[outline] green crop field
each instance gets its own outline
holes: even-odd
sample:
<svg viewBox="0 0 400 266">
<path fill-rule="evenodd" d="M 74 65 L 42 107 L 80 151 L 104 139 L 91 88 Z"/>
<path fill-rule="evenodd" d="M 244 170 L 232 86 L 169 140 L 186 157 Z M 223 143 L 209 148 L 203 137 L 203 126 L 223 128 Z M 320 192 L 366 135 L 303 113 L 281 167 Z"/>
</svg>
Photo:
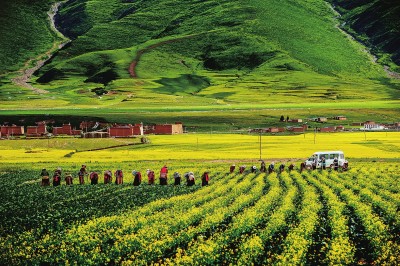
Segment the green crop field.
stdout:
<svg viewBox="0 0 400 266">
<path fill-rule="evenodd" d="M 169 165 L 172 180 L 172 171 L 194 171 L 197 184 L 192 187 L 168 185 L 147 186 L 145 178 L 140 186 L 133 187 L 129 172 L 125 172 L 125 183 L 121 185 L 110 184 L 61 186 L 57 187 L 40 187 L 36 172 L 24 169 L 3 171 L 0 175 L 3 200 L 0 209 L 0 262 L 11 264 L 71 264 L 176 265 L 248 265 L 252 263 L 259 265 L 354 265 L 362 264 L 395 265 L 399 263 L 400 248 L 399 237 L 399 163 L 367 163 L 354 163 L 348 172 L 337 172 L 332 170 L 296 171 L 269 174 L 246 171 L 242 174 L 228 172 L 229 163 L 178 163 Z M 200 175 L 209 170 L 211 179 L 208 186 L 200 187 Z M 135 166 L 144 169 L 149 165 L 141 163 Z M 115 169 L 118 164 L 101 165 Z"/>
</svg>

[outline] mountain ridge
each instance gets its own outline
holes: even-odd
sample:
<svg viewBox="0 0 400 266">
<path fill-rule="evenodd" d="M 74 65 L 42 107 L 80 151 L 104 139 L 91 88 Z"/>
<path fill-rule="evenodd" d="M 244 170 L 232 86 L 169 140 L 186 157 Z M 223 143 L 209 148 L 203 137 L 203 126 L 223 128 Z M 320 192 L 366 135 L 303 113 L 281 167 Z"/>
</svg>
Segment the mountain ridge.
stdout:
<svg viewBox="0 0 400 266">
<path fill-rule="evenodd" d="M 32 84 L 50 92 L 51 96 L 75 106 L 77 101 L 86 103 L 93 102 L 93 96 L 98 96 L 95 91 L 106 92 L 94 104 L 115 104 L 124 105 L 131 102 L 165 101 L 165 95 L 169 93 L 168 101 L 180 104 L 195 101 L 200 104 L 248 102 L 256 94 L 259 102 L 278 101 L 291 101 L 300 102 L 305 98 L 312 101 L 387 99 L 397 99 L 399 84 L 387 77 L 382 67 L 370 61 L 362 46 L 348 39 L 345 35 L 335 31 L 335 16 L 324 1 L 271 0 L 267 1 L 250 0 L 244 4 L 240 1 L 189 1 L 178 4 L 174 0 L 152 1 L 130 1 L 72 0 L 63 4 L 57 16 L 57 27 L 73 41 L 59 51 L 46 65 L 36 72 Z M 200 89 L 196 85 L 197 80 L 206 80 L 209 85 Z M 141 52 L 145 51 L 136 62 L 134 68 L 129 68 Z M 5 89 L 11 93 L 14 87 L 6 83 Z M 30 94 L 22 90 L 20 94 Z M 78 101 L 77 97 L 86 98 Z"/>
</svg>

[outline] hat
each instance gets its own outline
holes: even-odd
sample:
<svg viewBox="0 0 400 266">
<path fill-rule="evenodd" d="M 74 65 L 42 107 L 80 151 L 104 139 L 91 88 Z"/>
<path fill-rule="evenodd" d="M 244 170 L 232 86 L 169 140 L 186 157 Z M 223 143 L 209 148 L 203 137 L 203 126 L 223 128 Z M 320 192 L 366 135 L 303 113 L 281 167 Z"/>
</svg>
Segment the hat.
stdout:
<svg viewBox="0 0 400 266">
<path fill-rule="evenodd" d="M 135 170 L 133 170 L 132 173 L 132 175 L 136 175 L 137 171 Z"/>
</svg>

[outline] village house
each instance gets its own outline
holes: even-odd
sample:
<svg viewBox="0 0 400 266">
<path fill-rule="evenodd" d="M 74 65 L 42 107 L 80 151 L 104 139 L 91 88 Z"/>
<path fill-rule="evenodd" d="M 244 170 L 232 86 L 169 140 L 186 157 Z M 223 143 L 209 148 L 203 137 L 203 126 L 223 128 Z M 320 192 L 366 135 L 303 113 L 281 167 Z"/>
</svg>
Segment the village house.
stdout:
<svg viewBox="0 0 400 266">
<path fill-rule="evenodd" d="M 337 129 L 334 127 L 322 127 L 324 128 L 320 128 L 319 131 L 322 132 L 333 132 Z"/>
<path fill-rule="evenodd" d="M 346 120 L 348 119 L 344 116 L 335 116 L 334 119 L 337 120 Z"/>
<path fill-rule="evenodd" d="M 159 124 L 152 126 L 148 126 L 146 129 L 145 134 L 155 134 L 164 135 L 162 134 L 168 135 L 179 134 L 183 134 L 183 126 L 181 122 L 177 122 L 174 124 Z"/>
<path fill-rule="evenodd" d="M 63 127 L 53 127 L 53 135 L 65 135 L 76 136 L 80 136 L 82 132 L 81 130 L 76 130 L 71 128 L 73 127 L 69 124 L 65 124 L 61 126 Z"/>
<path fill-rule="evenodd" d="M 97 122 L 91 121 L 82 121 L 79 126 L 80 129 L 84 132 L 97 131 L 100 129 L 104 129 L 108 127 L 108 123 Z"/>
<path fill-rule="evenodd" d="M 109 132 L 95 131 L 91 131 L 93 132 L 88 132 L 82 133 L 82 137 L 85 138 L 108 138 L 109 136 Z"/>
<path fill-rule="evenodd" d="M 327 118 L 325 117 L 318 117 L 313 120 L 316 122 L 324 123 L 327 122 Z"/>
<path fill-rule="evenodd" d="M 305 129 L 304 127 L 289 127 L 288 130 L 289 131 L 296 133 L 302 133 L 306 130 Z"/>
<path fill-rule="evenodd" d="M 295 123 L 302 123 L 303 121 L 303 119 L 295 118 L 297 119 L 292 119 L 288 120 L 288 122 Z"/>
<path fill-rule="evenodd" d="M 375 121 L 367 121 L 365 122 L 364 123 L 364 127 L 360 129 L 363 130 L 370 131 L 379 130 L 383 130 L 388 128 L 384 128 L 386 127 L 382 125 L 374 122 Z"/>
<path fill-rule="evenodd" d="M 0 129 L 1 137 L 6 137 L 21 136 L 25 134 L 25 131 L 23 126 L 12 125 L 10 126 L 0 126 Z"/>
<path fill-rule="evenodd" d="M 37 126 L 27 126 L 26 136 L 29 137 L 38 137 L 43 136 L 47 134 L 48 134 L 47 128 L 46 126 L 46 122 L 36 122 Z"/>
<path fill-rule="evenodd" d="M 351 123 L 351 126 L 362 126 L 365 124 L 362 122 L 355 122 Z"/>
<path fill-rule="evenodd" d="M 345 127 L 344 129 L 344 126 L 340 125 L 338 126 L 336 126 L 336 131 L 344 131 Z"/>
<path fill-rule="evenodd" d="M 126 125 L 115 125 L 111 127 L 108 129 L 108 133 L 110 137 L 132 137 L 136 135 L 143 135 L 143 124 L 137 124 L 133 125 L 130 124 Z"/>
</svg>

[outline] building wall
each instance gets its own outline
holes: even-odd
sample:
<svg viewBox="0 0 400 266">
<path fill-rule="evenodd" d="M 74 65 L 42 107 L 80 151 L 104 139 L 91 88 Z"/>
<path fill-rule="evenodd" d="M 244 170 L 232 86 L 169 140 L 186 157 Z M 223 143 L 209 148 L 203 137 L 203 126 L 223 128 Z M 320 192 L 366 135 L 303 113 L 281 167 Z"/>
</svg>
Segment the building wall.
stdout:
<svg viewBox="0 0 400 266">
<path fill-rule="evenodd" d="M 25 131 L 23 126 L 2 126 L 1 129 L 1 135 L 4 136 L 20 136 L 25 134 Z"/>
<path fill-rule="evenodd" d="M 110 137 L 128 137 L 133 135 L 133 131 L 131 127 L 112 127 L 114 128 L 109 128 L 109 133 Z"/>
<path fill-rule="evenodd" d="M 302 127 L 293 127 L 292 130 L 294 132 L 304 132 L 305 129 Z"/>
<path fill-rule="evenodd" d="M 53 127 L 52 135 L 53 134 L 54 135 L 58 135 L 63 134 L 63 130 L 62 127 Z"/>
<path fill-rule="evenodd" d="M 335 128 L 333 127 L 323 127 L 325 128 L 320 128 L 320 132 L 331 132 L 335 131 Z"/>
<path fill-rule="evenodd" d="M 70 135 L 71 135 L 72 128 L 70 124 L 65 124 L 62 126 L 62 130 L 63 134 Z"/>
</svg>

